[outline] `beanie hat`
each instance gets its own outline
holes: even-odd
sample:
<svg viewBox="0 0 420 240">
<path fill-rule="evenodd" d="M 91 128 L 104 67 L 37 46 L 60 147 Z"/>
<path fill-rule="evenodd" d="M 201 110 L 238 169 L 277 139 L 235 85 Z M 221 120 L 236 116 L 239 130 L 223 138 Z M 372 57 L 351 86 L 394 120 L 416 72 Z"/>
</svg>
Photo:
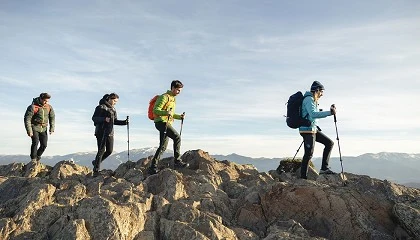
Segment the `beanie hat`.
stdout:
<svg viewBox="0 0 420 240">
<path fill-rule="evenodd" d="M 320 90 L 325 90 L 324 86 L 319 82 L 318 81 L 314 81 L 311 86 L 311 91 L 315 91 L 319 89 Z"/>
</svg>

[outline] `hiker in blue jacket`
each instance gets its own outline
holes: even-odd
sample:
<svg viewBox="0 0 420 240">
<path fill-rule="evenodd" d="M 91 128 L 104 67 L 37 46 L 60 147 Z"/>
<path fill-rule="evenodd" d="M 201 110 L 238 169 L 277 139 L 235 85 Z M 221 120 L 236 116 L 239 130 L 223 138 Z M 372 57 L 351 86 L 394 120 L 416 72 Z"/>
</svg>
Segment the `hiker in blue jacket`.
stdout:
<svg viewBox="0 0 420 240">
<path fill-rule="evenodd" d="M 318 101 L 323 95 L 324 90 L 324 86 L 318 81 L 314 81 L 311 86 L 311 89 L 304 94 L 304 99 L 302 103 L 302 116 L 310 121 L 311 125 L 307 127 L 303 126 L 299 127 L 300 134 L 303 138 L 304 144 L 304 155 L 302 160 L 301 169 L 301 178 L 307 179 L 308 164 L 312 157 L 314 151 L 315 141 L 321 143 L 325 146 L 324 148 L 321 167 L 320 174 L 336 174 L 328 167 L 330 155 L 334 142 L 324 134 L 322 133 L 320 128 L 317 125 L 317 118 L 324 118 L 328 116 L 336 115 L 336 109 L 333 103 L 330 108 L 330 111 L 318 111 Z"/>
</svg>

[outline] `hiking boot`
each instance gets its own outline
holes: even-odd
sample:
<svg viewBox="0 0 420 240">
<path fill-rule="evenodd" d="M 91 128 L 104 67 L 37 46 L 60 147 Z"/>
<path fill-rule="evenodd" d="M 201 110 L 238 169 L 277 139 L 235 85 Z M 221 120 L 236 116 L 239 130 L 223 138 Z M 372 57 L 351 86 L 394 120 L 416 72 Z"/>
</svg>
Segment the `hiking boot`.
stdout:
<svg viewBox="0 0 420 240">
<path fill-rule="evenodd" d="M 100 175 L 99 171 L 98 170 L 94 168 L 92 175 L 94 177 L 96 177 Z"/>
<path fill-rule="evenodd" d="M 39 162 L 41 158 L 40 156 L 37 156 L 36 159 L 37 162 Z"/>
<path fill-rule="evenodd" d="M 321 169 L 319 173 L 320 175 L 323 174 L 337 174 L 334 172 L 329 168 L 328 168 L 324 170 Z"/>
<path fill-rule="evenodd" d="M 174 167 L 177 168 L 186 168 L 190 165 L 187 163 L 180 161 L 182 160 L 177 160 L 175 161 L 174 162 Z"/>
</svg>

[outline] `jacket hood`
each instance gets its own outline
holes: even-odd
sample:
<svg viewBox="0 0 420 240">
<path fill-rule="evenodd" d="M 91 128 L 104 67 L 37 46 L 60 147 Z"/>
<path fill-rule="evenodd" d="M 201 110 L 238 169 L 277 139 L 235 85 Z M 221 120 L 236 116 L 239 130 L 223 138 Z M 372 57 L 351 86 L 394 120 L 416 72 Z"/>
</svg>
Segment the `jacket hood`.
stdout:
<svg viewBox="0 0 420 240">
<path fill-rule="evenodd" d="M 313 97 L 312 93 L 310 91 L 306 91 L 304 95 L 304 97 L 309 96 Z"/>
<path fill-rule="evenodd" d="M 104 104 L 107 102 L 103 97 L 99 102 L 99 105 Z"/>
<path fill-rule="evenodd" d="M 99 106 L 100 105 L 104 104 L 105 105 L 109 108 L 113 108 L 109 103 L 106 98 L 109 96 L 105 95 L 99 102 Z"/>
<path fill-rule="evenodd" d="M 35 97 L 37 98 L 33 98 L 32 104 L 38 105 L 39 106 L 43 106 L 41 100 L 40 102 L 40 97 Z"/>
</svg>

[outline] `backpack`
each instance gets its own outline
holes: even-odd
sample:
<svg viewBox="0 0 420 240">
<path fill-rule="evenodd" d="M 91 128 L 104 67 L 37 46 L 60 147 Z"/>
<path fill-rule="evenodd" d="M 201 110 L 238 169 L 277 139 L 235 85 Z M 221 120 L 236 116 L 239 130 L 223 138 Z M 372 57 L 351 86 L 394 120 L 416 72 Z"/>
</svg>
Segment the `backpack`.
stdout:
<svg viewBox="0 0 420 240">
<path fill-rule="evenodd" d="M 156 102 L 156 101 L 160 95 L 156 95 L 149 101 L 148 112 L 148 118 L 153 121 L 157 116 L 153 112 L 154 106 Z M 164 106 L 165 109 L 166 107 L 169 102 L 169 100 Z"/>
<path fill-rule="evenodd" d="M 307 119 L 306 118 L 301 116 L 302 114 L 302 103 L 305 97 L 303 96 L 302 92 L 299 91 L 294 94 L 290 96 L 288 101 L 287 104 L 287 111 L 286 122 L 289 127 L 294 129 L 298 128 L 302 126 L 310 126 L 311 122 Z"/>
</svg>

